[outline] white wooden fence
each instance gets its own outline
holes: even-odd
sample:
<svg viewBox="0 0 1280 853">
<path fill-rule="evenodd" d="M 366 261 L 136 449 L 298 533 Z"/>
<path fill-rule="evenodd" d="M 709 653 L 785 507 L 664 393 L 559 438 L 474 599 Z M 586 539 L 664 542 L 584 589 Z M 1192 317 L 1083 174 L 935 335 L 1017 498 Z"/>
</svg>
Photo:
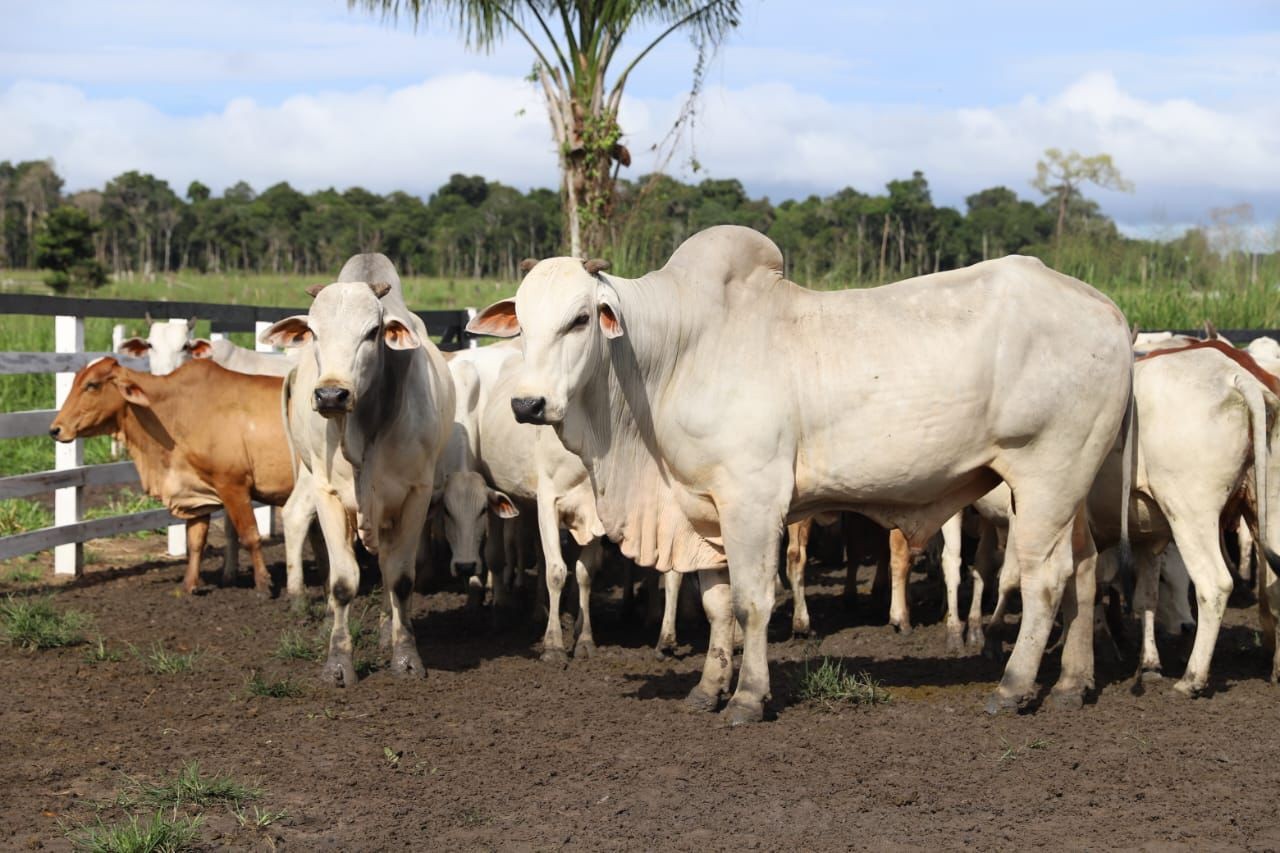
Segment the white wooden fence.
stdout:
<svg viewBox="0 0 1280 853">
<path fill-rule="evenodd" d="M 99 356 L 115 353 L 85 352 L 85 317 L 128 318 L 157 317 L 188 318 L 194 315 L 211 321 L 214 337 L 224 337 L 229 331 L 252 331 L 256 334 L 279 318 L 307 311 L 303 308 L 274 308 L 182 302 L 156 302 L 0 294 L 0 314 L 51 316 L 54 324 L 54 352 L 0 352 L 0 375 L 55 373 L 55 409 L 0 413 L 0 449 L 5 439 L 46 435 L 54 416 L 68 395 L 76 372 Z M 0 477 L 0 499 L 23 499 L 54 492 L 54 526 L 0 538 L 0 560 L 53 548 L 56 574 L 79 575 L 83 570 L 83 545 L 84 541 L 169 525 L 169 553 L 185 553 L 185 525 L 163 508 L 84 521 L 84 489 L 89 486 L 136 484 L 139 479 L 132 461 L 85 466 L 81 440 L 55 446 L 55 470 Z M 441 349 L 456 349 L 463 344 L 463 328 L 474 310 L 419 312 L 431 334 L 440 337 Z M 258 507 L 259 526 L 264 535 L 270 535 L 270 507 Z M 124 365 L 145 371 L 148 360 L 117 356 Z M 119 328 L 113 336 L 113 349 L 118 344 Z"/>
</svg>

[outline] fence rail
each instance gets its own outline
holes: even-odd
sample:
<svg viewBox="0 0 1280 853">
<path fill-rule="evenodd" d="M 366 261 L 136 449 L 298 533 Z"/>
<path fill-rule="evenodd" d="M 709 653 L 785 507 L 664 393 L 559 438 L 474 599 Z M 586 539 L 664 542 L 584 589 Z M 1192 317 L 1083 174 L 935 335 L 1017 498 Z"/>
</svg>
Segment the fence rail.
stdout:
<svg viewBox="0 0 1280 853">
<path fill-rule="evenodd" d="M 196 317 L 209 321 L 214 338 L 233 332 L 259 332 L 278 319 L 307 312 L 306 308 L 231 305 L 214 303 L 78 298 L 21 294 L 0 294 L 0 314 L 54 317 L 55 352 L 0 352 L 0 375 L 55 373 L 56 407 L 62 405 L 70 391 L 75 372 L 102 355 L 114 355 L 128 368 L 147 370 L 149 360 L 84 350 L 84 320 L 88 317 L 120 319 L 151 316 L 157 319 Z M 163 508 L 90 520 L 82 520 L 84 489 L 91 486 L 137 484 L 136 467 L 130 462 L 83 465 L 83 443 L 56 444 L 54 470 L 0 478 L 0 500 L 28 498 L 53 491 L 55 498 L 55 526 L 0 538 L 0 560 L 53 548 L 56 574 L 80 574 L 83 568 L 83 543 L 90 539 L 169 526 L 169 552 L 176 555 L 185 552 L 185 526 Z M 451 350 L 466 346 L 465 326 L 474 309 L 416 311 L 442 349 Z M 58 408 L 0 414 L 0 439 L 45 435 Z M 257 505 L 263 535 L 270 533 L 270 508 Z"/>
</svg>

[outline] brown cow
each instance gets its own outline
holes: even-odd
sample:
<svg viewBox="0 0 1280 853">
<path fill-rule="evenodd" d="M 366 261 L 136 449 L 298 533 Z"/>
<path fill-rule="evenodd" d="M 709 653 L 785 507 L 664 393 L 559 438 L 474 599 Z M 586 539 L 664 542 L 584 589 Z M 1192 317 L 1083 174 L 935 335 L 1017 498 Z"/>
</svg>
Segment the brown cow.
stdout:
<svg viewBox="0 0 1280 853">
<path fill-rule="evenodd" d="M 71 392 L 51 426 L 49 435 L 59 442 L 112 433 L 126 444 L 144 488 L 187 524 L 188 564 L 182 587 L 192 593 L 199 579 L 199 565 L 212 512 L 223 507 L 252 559 L 256 591 L 269 592 L 270 588 L 251 500 L 281 507 L 293 489 L 293 470 L 280 406 L 282 378 L 235 373 L 206 360 L 194 360 L 163 377 L 129 370 L 109 356 L 89 364 L 76 375 Z"/>
</svg>

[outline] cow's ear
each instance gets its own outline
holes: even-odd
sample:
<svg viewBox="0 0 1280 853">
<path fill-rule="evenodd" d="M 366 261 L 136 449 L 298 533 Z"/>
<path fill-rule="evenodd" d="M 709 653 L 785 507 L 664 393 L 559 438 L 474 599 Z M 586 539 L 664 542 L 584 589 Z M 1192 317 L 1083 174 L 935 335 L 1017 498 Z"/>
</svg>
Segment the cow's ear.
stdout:
<svg viewBox="0 0 1280 853">
<path fill-rule="evenodd" d="M 285 348 L 297 347 L 313 339 L 313 334 L 308 325 L 308 317 L 304 315 L 295 315 L 278 321 L 262 333 L 259 337 L 259 342 Z"/>
<path fill-rule="evenodd" d="M 213 357 L 213 349 L 211 341 L 204 339 L 195 339 L 187 344 L 186 348 L 191 355 L 195 358 L 208 359 Z"/>
<path fill-rule="evenodd" d="M 142 338 L 134 337 L 122 342 L 117 349 L 117 352 L 140 358 L 146 356 L 151 346 L 149 342 Z"/>
<path fill-rule="evenodd" d="M 520 512 L 508 495 L 498 490 L 487 489 L 487 499 L 489 508 L 496 516 L 506 519 L 517 517 Z"/>
<path fill-rule="evenodd" d="M 399 320 L 392 318 L 386 321 L 383 332 L 385 344 L 390 348 L 397 350 L 408 350 L 415 349 L 421 346 L 421 342 L 415 332 Z"/>
<path fill-rule="evenodd" d="M 497 302 L 486 308 L 469 321 L 466 328 L 467 332 L 477 335 L 487 335 L 499 337 L 513 337 L 520 333 L 519 323 L 516 314 L 514 299 L 508 298 Z"/>
<path fill-rule="evenodd" d="M 150 407 L 151 401 L 145 392 L 137 384 L 126 378 L 121 377 L 115 379 L 115 383 L 125 401 L 131 404 L 143 407 Z"/>
<path fill-rule="evenodd" d="M 606 338 L 612 339 L 623 336 L 622 316 L 616 295 L 611 289 L 601 288 L 599 292 L 598 311 L 600 326 Z"/>
</svg>

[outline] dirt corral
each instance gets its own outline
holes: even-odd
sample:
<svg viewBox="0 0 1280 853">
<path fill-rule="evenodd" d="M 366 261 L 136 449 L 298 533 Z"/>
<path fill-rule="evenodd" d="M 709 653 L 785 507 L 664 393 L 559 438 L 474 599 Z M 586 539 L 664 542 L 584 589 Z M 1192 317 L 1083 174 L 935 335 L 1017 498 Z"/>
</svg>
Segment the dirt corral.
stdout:
<svg viewBox="0 0 1280 853">
<path fill-rule="evenodd" d="M 319 663 L 277 656 L 291 643 L 306 646 L 320 631 L 323 607 L 257 598 L 247 584 L 194 597 L 176 595 L 181 562 L 159 557 L 161 539 L 116 540 L 84 582 L 55 590 L 54 606 L 91 613 L 90 637 L 105 643 L 32 652 L 0 646 L 0 844 L 15 849 L 68 849 L 67 828 L 122 819 L 130 790 L 174 778 L 188 761 L 261 790 L 243 826 L 225 803 L 203 807 L 200 849 L 649 850 L 1052 847 L 1280 849 L 1280 717 L 1251 611 L 1232 607 L 1217 648 L 1210 697 L 1182 700 L 1165 684 L 1135 692 L 1136 626 L 1131 626 L 1122 664 L 1100 666 L 1097 700 L 1079 712 L 1042 709 L 1022 716 L 988 717 L 981 708 L 1002 667 L 981 657 L 945 657 L 934 581 L 915 576 L 915 617 L 926 623 L 907 637 L 894 634 L 878 613 L 846 611 L 839 599 L 840 573 L 813 567 L 810 600 L 819 640 L 788 642 L 790 607 L 785 596 L 774 619 L 772 721 L 730 731 L 713 716 L 686 711 L 682 699 L 698 678 L 707 630 L 695 623 L 681 625 L 682 656 L 658 661 L 650 647 L 657 632 L 622 612 L 617 581 L 603 583 L 595 620 L 598 654 L 562 669 L 539 661 L 535 648 L 542 629 L 532 620 L 498 632 L 455 591 L 417 597 L 415 624 L 428 679 L 408 683 L 376 668 L 348 691 L 319 685 Z M 795 700 L 795 684 L 825 655 L 880 682 L 892 696 L 888 704 L 827 706 Z M 198 653 L 189 672 L 153 674 L 154 650 Z M 1162 646 L 1167 673 L 1177 675 L 1185 648 Z M 363 595 L 354 609 L 376 623 L 376 602 Z M 279 544 L 268 553 L 278 582 L 284 578 Z M 254 685 L 282 685 L 283 696 L 257 695 Z M 1057 673 L 1054 654 L 1040 674 L 1047 685 Z M 212 579 L 217 560 L 207 556 L 206 577 Z"/>
</svg>

